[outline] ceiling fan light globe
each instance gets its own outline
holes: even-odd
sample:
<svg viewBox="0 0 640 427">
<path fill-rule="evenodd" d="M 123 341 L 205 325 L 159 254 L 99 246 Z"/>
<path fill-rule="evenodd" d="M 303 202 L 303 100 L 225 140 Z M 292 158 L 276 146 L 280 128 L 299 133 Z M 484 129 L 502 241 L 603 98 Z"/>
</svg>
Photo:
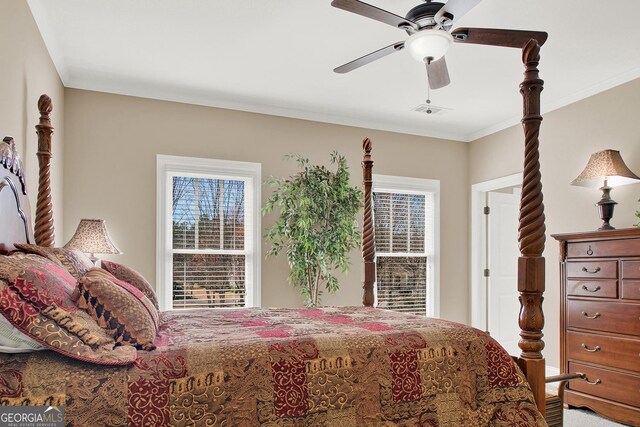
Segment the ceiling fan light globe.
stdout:
<svg viewBox="0 0 640 427">
<path fill-rule="evenodd" d="M 421 62 L 435 61 L 443 57 L 452 43 L 453 39 L 450 33 L 442 30 L 423 30 L 411 35 L 405 42 L 405 47 L 413 58 Z"/>
</svg>

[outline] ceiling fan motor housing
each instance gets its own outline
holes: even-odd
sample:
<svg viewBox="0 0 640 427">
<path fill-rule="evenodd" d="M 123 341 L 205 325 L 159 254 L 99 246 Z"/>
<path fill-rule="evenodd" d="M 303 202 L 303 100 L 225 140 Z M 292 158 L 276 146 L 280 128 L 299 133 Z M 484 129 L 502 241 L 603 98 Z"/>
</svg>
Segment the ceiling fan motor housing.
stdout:
<svg viewBox="0 0 640 427">
<path fill-rule="evenodd" d="M 444 3 L 438 2 L 430 2 L 421 4 L 411 9 L 406 15 L 406 19 L 415 23 L 419 25 L 419 27 L 427 27 L 432 26 L 436 24 L 434 17 L 439 10 L 444 6 Z M 446 13 L 445 16 L 446 18 L 445 21 L 450 20 Z M 443 21 L 443 26 L 445 23 Z"/>
</svg>

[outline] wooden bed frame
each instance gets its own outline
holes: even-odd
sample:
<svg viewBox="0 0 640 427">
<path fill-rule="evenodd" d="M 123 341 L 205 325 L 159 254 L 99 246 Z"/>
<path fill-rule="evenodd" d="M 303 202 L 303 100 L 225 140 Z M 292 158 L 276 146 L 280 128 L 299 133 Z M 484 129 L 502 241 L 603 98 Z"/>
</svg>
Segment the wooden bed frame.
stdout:
<svg viewBox="0 0 640 427">
<path fill-rule="evenodd" d="M 537 41 L 532 39 L 522 48 L 522 60 L 525 67 L 524 80 L 520 85 L 520 92 L 523 97 L 523 117 L 521 121 L 524 128 L 525 138 L 524 167 L 519 217 L 518 237 L 520 256 L 518 260 L 518 286 L 520 306 L 519 320 L 520 336 L 519 346 L 522 352 L 515 360 L 525 374 L 533 392 L 539 410 L 545 416 L 545 361 L 541 352 L 544 347 L 543 335 L 544 317 L 542 306 L 545 283 L 545 260 L 542 255 L 545 243 L 545 221 L 542 190 L 539 157 L 539 132 L 542 119 L 540 112 L 540 94 L 543 88 L 543 82 L 539 77 L 538 65 L 540 57 L 540 47 Z M 368 138 L 363 141 L 364 156 L 362 163 L 363 170 L 364 210 L 362 251 L 364 271 L 363 287 L 364 291 L 363 302 L 364 306 L 374 306 L 374 284 L 376 279 L 375 246 L 372 198 L 372 175 L 373 161 L 371 156 L 372 144 Z"/>
<path fill-rule="evenodd" d="M 519 219 L 519 246 L 521 254 L 518 261 L 518 288 L 521 307 L 519 316 L 520 336 L 519 346 L 522 351 L 520 356 L 514 358 L 525 374 L 533 392 L 538 408 L 544 416 L 545 406 L 545 361 L 541 352 L 544 347 L 543 336 L 544 317 L 542 308 L 545 267 L 543 253 L 545 241 L 544 213 L 538 149 L 541 118 L 540 112 L 540 94 L 543 88 L 543 82 L 539 77 L 538 69 L 540 46 L 536 40 L 530 40 L 522 49 L 525 68 L 524 79 L 519 88 L 523 98 L 523 124 L 525 136 L 524 170 Z M 54 231 L 50 175 L 51 148 L 53 129 L 50 118 L 52 103 L 48 96 L 42 95 L 38 103 L 40 121 L 36 127 L 38 136 L 39 182 L 34 236 L 37 244 L 43 246 L 54 246 Z M 376 273 L 373 212 L 372 203 L 372 175 L 373 161 L 371 156 L 372 142 L 366 138 L 363 142 L 363 187 L 365 196 L 362 249 L 364 269 L 364 289 L 363 304 L 371 307 L 374 303 L 374 286 Z"/>
</svg>

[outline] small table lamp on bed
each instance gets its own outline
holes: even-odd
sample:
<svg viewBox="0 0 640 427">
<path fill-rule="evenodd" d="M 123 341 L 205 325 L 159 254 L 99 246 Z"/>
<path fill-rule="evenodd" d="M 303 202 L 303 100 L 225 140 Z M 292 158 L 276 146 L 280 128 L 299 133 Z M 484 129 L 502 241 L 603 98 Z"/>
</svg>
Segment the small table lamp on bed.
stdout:
<svg viewBox="0 0 640 427">
<path fill-rule="evenodd" d="M 570 183 L 573 185 L 596 188 L 603 184 L 600 188 L 602 191 L 602 199 L 595 205 L 598 207 L 603 224 L 598 231 L 615 229 L 609 223 L 613 215 L 614 207 L 618 203 L 611 199 L 610 194 L 611 188 L 638 182 L 640 178 L 633 173 L 625 164 L 618 150 L 608 149 L 592 154 L 587 165 L 580 175 Z"/>
<path fill-rule="evenodd" d="M 94 254 L 123 254 L 112 240 L 109 234 L 104 220 L 96 219 L 82 219 L 74 235 L 65 246 L 65 248 L 74 248 L 86 253 L 90 253 L 90 258 L 96 266 L 98 259 Z"/>
</svg>

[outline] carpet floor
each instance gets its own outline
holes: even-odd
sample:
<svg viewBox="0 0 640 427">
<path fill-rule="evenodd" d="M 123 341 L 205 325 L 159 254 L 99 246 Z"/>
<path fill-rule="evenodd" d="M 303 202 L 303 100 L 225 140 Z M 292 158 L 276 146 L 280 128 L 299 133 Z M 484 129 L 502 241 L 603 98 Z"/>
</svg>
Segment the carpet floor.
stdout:
<svg viewBox="0 0 640 427">
<path fill-rule="evenodd" d="M 564 427 L 607 427 L 624 426 L 624 425 L 612 421 L 598 415 L 591 411 L 584 409 L 564 409 Z"/>
</svg>

